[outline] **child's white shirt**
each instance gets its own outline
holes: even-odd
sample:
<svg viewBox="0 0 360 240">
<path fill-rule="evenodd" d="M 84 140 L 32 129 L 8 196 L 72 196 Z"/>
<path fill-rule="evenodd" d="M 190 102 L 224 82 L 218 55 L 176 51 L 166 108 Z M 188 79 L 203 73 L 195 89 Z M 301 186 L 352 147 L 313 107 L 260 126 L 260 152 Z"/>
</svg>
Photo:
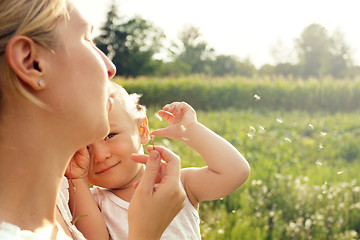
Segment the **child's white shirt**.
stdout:
<svg viewBox="0 0 360 240">
<path fill-rule="evenodd" d="M 128 213 L 129 203 L 123 200 L 110 191 L 106 189 L 98 187 L 91 188 L 91 191 L 98 206 L 105 220 L 111 239 L 115 240 L 128 239 Z M 163 240 L 183 239 L 196 240 L 201 239 L 200 230 L 200 221 L 199 214 L 188 198 L 186 198 L 185 205 L 182 209 L 165 230 L 161 238 Z"/>
</svg>

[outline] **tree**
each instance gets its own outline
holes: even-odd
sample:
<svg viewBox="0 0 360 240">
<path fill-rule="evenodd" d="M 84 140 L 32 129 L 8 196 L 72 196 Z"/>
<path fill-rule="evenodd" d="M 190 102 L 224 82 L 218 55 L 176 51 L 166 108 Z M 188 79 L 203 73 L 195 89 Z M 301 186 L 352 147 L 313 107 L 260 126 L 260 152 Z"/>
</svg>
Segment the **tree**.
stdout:
<svg viewBox="0 0 360 240">
<path fill-rule="evenodd" d="M 199 29 L 193 26 L 185 28 L 179 35 L 179 39 L 181 43 L 179 44 L 174 43 L 173 45 L 175 49 L 172 51 L 174 56 L 174 61 L 180 61 L 190 66 L 191 68 L 191 73 L 211 73 L 211 68 L 210 63 L 213 56 L 214 49 L 208 47 L 207 43 L 199 40 L 201 35 Z"/>
<path fill-rule="evenodd" d="M 238 75 L 249 77 L 252 77 L 256 70 L 255 66 L 251 63 L 250 58 L 249 60 L 248 58 L 243 61 L 239 62 L 237 62 L 237 66 L 238 72 L 237 70 Z"/>
<path fill-rule="evenodd" d="M 307 78 L 312 76 L 313 77 L 320 77 L 326 73 L 326 65 L 328 61 L 329 57 L 329 50 L 331 43 L 330 38 L 328 37 L 326 29 L 322 26 L 318 24 L 312 24 L 305 28 L 301 35 L 296 41 L 297 46 L 299 61 L 300 66 L 301 64 L 303 77 Z"/>
<path fill-rule="evenodd" d="M 274 75 L 275 67 L 269 64 L 265 64 L 261 66 L 259 70 L 260 71 L 258 71 L 261 76 L 270 76 Z"/>
<path fill-rule="evenodd" d="M 236 58 L 232 56 L 222 55 L 220 55 L 216 57 L 215 61 L 213 61 L 212 66 L 212 74 L 216 76 L 235 75 L 237 75 L 238 71 L 238 62 Z"/>
<path fill-rule="evenodd" d="M 272 57 L 274 60 L 275 65 L 277 64 L 290 62 L 294 62 L 294 51 L 290 50 L 291 49 L 287 47 L 280 38 L 277 38 L 276 43 L 272 44 L 271 48 L 270 49 L 270 53 Z"/>
<path fill-rule="evenodd" d="M 275 75 L 288 77 L 292 76 L 293 77 L 298 77 L 299 75 L 299 65 L 295 65 L 290 63 L 280 63 L 275 66 L 274 71 Z"/>
<path fill-rule="evenodd" d="M 331 39 L 331 43 L 330 52 L 331 56 L 328 63 L 328 74 L 329 74 L 336 78 L 343 78 L 349 75 L 350 70 L 352 66 L 352 61 L 351 52 L 349 47 L 346 43 L 344 39 L 344 35 L 339 28 L 334 33 Z"/>
<path fill-rule="evenodd" d="M 114 3 L 110 6 L 110 10 L 107 14 L 107 19 L 104 25 L 101 29 L 101 35 L 94 40 L 96 45 L 111 59 L 117 68 L 117 75 L 121 75 L 127 77 L 135 77 L 141 75 L 153 74 L 159 65 L 158 62 L 153 59 L 154 54 L 158 52 L 161 46 L 161 41 L 164 36 L 161 30 L 157 29 L 149 22 L 139 17 L 134 17 L 127 21 L 120 24 L 118 23 L 120 19 L 117 13 L 117 9 Z"/>
</svg>

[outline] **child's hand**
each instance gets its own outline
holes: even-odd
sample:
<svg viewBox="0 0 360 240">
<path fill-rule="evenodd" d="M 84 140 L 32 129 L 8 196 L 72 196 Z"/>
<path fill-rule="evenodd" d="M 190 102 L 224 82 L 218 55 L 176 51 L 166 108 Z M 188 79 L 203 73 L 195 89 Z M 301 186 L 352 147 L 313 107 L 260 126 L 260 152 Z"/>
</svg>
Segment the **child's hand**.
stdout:
<svg viewBox="0 0 360 240">
<path fill-rule="evenodd" d="M 87 149 L 86 147 L 77 151 L 72 158 L 68 165 L 66 170 L 65 175 L 68 179 L 73 179 L 86 178 L 86 180 L 88 176 L 88 172 L 90 161 L 90 157 Z"/>
<path fill-rule="evenodd" d="M 154 130 L 151 135 L 162 137 L 167 137 L 173 139 L 184 139 L 186 131 L 193 125 L 197 123 L 197 119 L 195 110 L 188 104 L 184 102 L 173 102 L 173 103 L 165 105 L 162 110 L 159 111 L 159 115 L 167 120 L 170 126 L 162 129 Z"/>
</svg>

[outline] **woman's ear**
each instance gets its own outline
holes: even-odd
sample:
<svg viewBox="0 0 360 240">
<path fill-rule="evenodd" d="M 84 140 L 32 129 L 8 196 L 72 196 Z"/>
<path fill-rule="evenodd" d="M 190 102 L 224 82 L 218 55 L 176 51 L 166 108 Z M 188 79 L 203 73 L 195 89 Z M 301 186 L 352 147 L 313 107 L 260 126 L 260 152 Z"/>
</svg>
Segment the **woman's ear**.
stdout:
<svg viewBox="0 0 360 240">
<path fill-rule="evenodd" d="M 149 131 L 147 117 L 142 118 L 138 119 L 138 129 L 141 140 L 141 144 L 144 145 L 148 143 L 150 139 L 150 133 Z"/>
<path fill-rule="evenodd" d="M 44 88 L 45 84 L 44 79 L 42 79 L 43 73 L 42 67 L 39 61 L 39 50 L 37 44 L 31 39 L 27 37 L 23 36 L 13 36 L 9 41 L 6 47 L 6 55 L 9 65 L 21 81 L 30 87 L 35 90 L 40 90 Z"/>
</svg>

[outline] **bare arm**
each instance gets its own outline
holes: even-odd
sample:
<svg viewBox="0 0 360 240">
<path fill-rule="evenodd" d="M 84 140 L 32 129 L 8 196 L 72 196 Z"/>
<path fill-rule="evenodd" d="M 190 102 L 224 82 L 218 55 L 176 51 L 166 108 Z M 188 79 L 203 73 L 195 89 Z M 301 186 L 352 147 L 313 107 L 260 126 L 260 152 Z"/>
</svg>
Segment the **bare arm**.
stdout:
<svg viewBox="0 0 360 240">
<path fill-rule="evenodd" d="M 248 163 L 238 150 L 227 141 L 197 121 L 196 114 L 192 107 L 183 102 L 176 102 L 165 106 L 159 113 L 161 117 L 165 117 L 171 126 L 163 129 L 155 130 L 153 133 L 154 136 L 168 137 L 174 139 L 180 139 L 193 149 L 199 153 L 205 161 L 208 166 L 201 168 L 192 168 L 182 169 L 181 176 L 186 192 L 195 207 L 200 201 L 217 199 L 233 192 L 245 182 L 249 176 L 250 172 L 250 168 Z"/>
<path fill-rule="evenodd" d="M 84 148 L 75 153 L 66 171 L 66 176 L 69 182 L 69 206 L 73 216 L 73 221 L 76 220 L 75 224 L 78 230 L 82 232 L 86 239 L 91 240 L 91 239 L 98 240 L 109 239 L 109 234 L 103 217 L 90 191 L 87 175 L 88 175 L 88 168 L 90 160 L 86 148 Z"/>
</svg>

